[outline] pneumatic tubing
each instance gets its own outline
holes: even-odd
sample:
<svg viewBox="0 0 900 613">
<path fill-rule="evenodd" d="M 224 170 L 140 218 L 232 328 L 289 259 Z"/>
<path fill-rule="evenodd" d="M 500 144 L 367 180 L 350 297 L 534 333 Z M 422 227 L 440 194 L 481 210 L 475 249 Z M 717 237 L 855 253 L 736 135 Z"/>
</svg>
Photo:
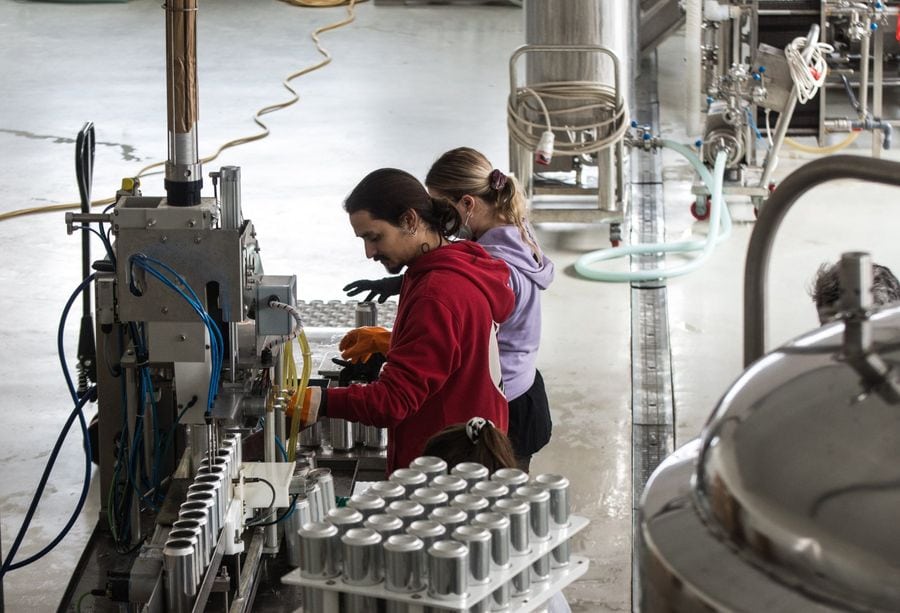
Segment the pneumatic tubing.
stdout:
<svg viewBox="0 0 900 613">
<path fill-rule="evenodd" d="M 578 274 L 589 280 L 611 282 L 630 282 L 659 280 L 687 274 L 698 268 L 707 260 L 716 244 L 725 240 L 730 236 L 732 227 L 730 215 L 727 208 L 724 204 L 722 191 L 727 153 L 721 150 L 717 155 L 712 175 L 700 160 L 686 145 L 663 139 L 662 145 L 680 153 L 692 164 L 711 194 L 711 203 L 709 233 L 705 240 L 682 241 L 671 243 L 658 243 L 630 245 L 591 252 L 579 257 L 575 264 L 575 269 Z M 604 271 L 595 269 L 591 266 L 598 262 L 611 260 L 627 256 L 666 253 L 682 253 L 699 250 L 700 254 L 689 262 L 675 267 L 662 269 L 627 271 Z"/>
<path fill-rule="evenodd" d="M 208 403 L 206 414 L 210 415 L 218 387 L 224 352 L 224 341 L 216 324 L 205 310 L 198 296 L 182 276 L 163 262 L 142 254 L 135 254 L 132 258 L 132 263 L 149 273 L 170 289 L 180 295 L 198 315 L 209 331 L 212 368 L 210 376 Z M 158 264 L 175 277 L 178 282 L 187 289 L 189 295 L 183 290 L 157 270 L 147 263 Z"/>
</svg>

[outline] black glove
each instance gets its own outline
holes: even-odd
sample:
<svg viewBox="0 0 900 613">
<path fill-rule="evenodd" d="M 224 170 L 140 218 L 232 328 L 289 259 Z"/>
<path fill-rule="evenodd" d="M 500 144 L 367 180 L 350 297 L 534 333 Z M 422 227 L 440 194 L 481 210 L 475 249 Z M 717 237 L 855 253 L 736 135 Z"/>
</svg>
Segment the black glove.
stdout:
<svg viewBox="0 0 900 613">
<path fill-rule="evenodd" d="M 399 295 L 403 279 L 403 275 L 388 277 L 376 280 L 369 280 L 363 279 L 354 281 L 342 288 L 350 297 L 354 296 L 365 291 L 370 292 L 364 300 L 366 302 L 372 301 L 374 297 L 378 296 L 378 303 L 384 303 L 390 296 Z"/>
<path fill-rule="evenodd" d="M 381 368 L 386 361 L 385 355 L 381 353 L 374 353 L 367 362 L 359 362 L 355 363 L 337 358 L 332 358 L 333 362 L 343 368 L 340 372 L 338 386 L 345 387 L 354 382 L 361 382 L 370 383 L 376 381 L 380 374 Z"/>
</svg>

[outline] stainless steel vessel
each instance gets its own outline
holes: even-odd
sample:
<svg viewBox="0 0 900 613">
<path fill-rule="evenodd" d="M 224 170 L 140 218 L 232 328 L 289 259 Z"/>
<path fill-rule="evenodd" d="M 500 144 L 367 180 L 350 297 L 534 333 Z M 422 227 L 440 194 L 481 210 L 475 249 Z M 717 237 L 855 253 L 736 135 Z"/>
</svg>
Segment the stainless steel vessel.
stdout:
<svg viewBox="0 0 900 613">
<path fill-rule="evenodd" d="M 640 523 L 643 610 L 663 610 L 900 611 L 900 546 L 895 523 L 900 497 L 898 470 L 900 463 L 900 408 L 887 388 L 864 383 L 857 356 L 846 354 L 845 331 L 855 323 L 836 322 L 802 336 L 754 362 L 723 397 L 699 439 L 689 442 L 664 461 L 649 480 L 642 499 Z M 868 316 L 869 356 L 877 356 L 888 368 L 887 379 L 895 378 L 900 356 L 900 308 L 895 307 Z"/>
</svg>

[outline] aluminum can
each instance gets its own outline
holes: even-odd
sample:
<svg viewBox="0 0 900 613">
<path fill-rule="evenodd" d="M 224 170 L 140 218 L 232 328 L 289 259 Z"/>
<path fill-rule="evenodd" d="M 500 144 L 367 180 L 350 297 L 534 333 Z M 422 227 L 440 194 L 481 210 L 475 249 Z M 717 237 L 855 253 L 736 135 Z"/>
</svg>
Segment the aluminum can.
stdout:
<svg viewBox="0 0 900 613">
<path fill-rule="evenodd" d="M 198 587 L 196 580 L 194 543 L 187 539 L 168 539 L 163 548 L 163 556 L 165 571 L 167 612 L 172 613 L 191 613 L 193 606 L 193 601 L 196 595 Z"/>
<path fill-rule="evenodd" d="M 514 493 L 517 488 L 528 483 L 529 477 L 526 472 L 516 468 L 504 468 L 496 470 L 491 477 L 491 480 L 500 482 L 509 487 L 510 493 Z"/>
<path fill-rule="evenodd" d="M 488 480 L 486 480 L 475 483 L 468 493 L 481 496 L 487 499 L 491 505 L 498 500 L 509 495 L 509 488 L 500 482 Z"/>
<path fill-rule="evenodd" d="M 407 497 L 413 493 L 417 488 L 425 486 L 427 482 L 427 478 L 426 474 L 418 470 L 406 468 L 400 468 L 394 470 L 389 477 L 390 481 L 400 484 L 405 488 Z"/>
<path fill-rule="evenodd" d="M 180 508 L 183 509 L 203 509 L 206 513 L 208 517 L 208 523 L 211 527 L 213 551 L 217 544 L 221 527 L 218 519 L 215 494 L 210 491 L 191 491 L 189 488 L 185 501 Z"/>
<path fill-rule="evenodd" d="M 326 512 L 324 508 L 324 502 L 322 496 L 322 490 L 320 486 L 317 482 L 310 481 L 306 481 L 305 488 L 305 496 L 309 502 L 311 519 L 312 522 L 321 522 L 325 520 Z"/>
<path fill-rule="evenodd" d="M 232 498 L 231 485 L 230 480 L 225 472 L 224 467 L 208 467 L 205 469 L 201 468 L 200 471 L 207 470 L 213 471 L 208 473 L 198 473 L 195 477 L 192 485 L 206 483 L 213 484 L 218 494 L 218 502 L 221 506 L 221 516 L 224 524 L 224 518 Z"/>
<path fill-rule="evenodd" d="M 377 532 L 381 535 L 383 540 L 387 540 L 390 536 L 401 533 L 404 528 L 404 524 L 403 520 L 395 515 L 388 513 L 380 513 L 369 516 L 364 522 L 364 527 L 371 529 Z"/>
<path fill-rule="evenodd" d="M 218 540 L 218 529 L 214 512 L 215 504 L 213 496 L 206 497 L 198 493 L 196 497 L 186 499 L 179 508 L 179 517 L 190 518 L 197 519 L 196 513 L 201 512 L 205 517 L 206 530 L 208 547 L 212 555 L 216 548 Z"/>
<path fill-rule="evenodd" d="M 284 521 L 284 534 L 286 551 L 289 563 L 294 567 L 299 567 L 301 562 L 300 541 L 299 531 L 302 526 L 312 521 L 312 519 L 309 500 L 304 495 L 298 494 L 294 497 L 293 511 Z"/>
<path fill-rule="evenodd" d="M 450 533 L 455 527 L 468 523 L 468 516 L 465 510 L 456 507 L 448 506 L 446 507 L 436 507 L 428 516 L 429 519 L 441 523 Z"/>
<path fill-rule="evenodd" d="M 550 496 L 550 517 L 551 529 L 560 529 L 569 525 L 570 509 L 569 488 L 570 484 L 567 478 L 561 475 L 553 474 L 540 474 L 533 481 L 533 485 L 540 487 L 547 490 Z"/>
<path fill-rule="evenodd" d="M 526 501 L 530 506 L 530 515 L 531 537 L 536 541 L 544 541 L 550 539 L 550 520 L 549 516 L 550 508 L 550 495 L 548 491 L 542 488 L 533 486 L 522 486 L 516 490 L 515 498 Z"/>
<path fill-rule="evenodd" d="M 455 599 L 465 597 L 468 591 L 468 548 L 462 543 L 452 540 L 439 540 L 430 546 L 427 552 L 429 569 L 428 574 L 429 578 L 428 595 L 437 599 Z"/>
<path fill-rule="evenodd" d="M 450 501 L 450 506 L 462 509 L 466 512 L 468 520 L 473 519 L 479 513 L 489 510 L 490 504 L 487 498 L 473 494 L 458 494 Z"/>
<path fill-rule="evenodd" d="M 216 524 L 220 529 L 223 527 L 226 507 L 225 506 L 224 496 L 221 490 L 221 485 L 218 481 L 214 483 L 204 482 L 199 483 L 195 482 L 187 487 L 187 500 L 191 500 L 193 494 L 204 493 L 213 497 L 214 503 L 214 508 L 213 513 L 216 519 Z"/>
<path fill-rule="evenodd" d="M 222 440 L 220 450 L 224 450 L 228 452 L 231 469 L 231 478 L 235 479 L 239 478 L 241 465 L 238 448 L 240 444 L 238 439 L 232 436 L 228 436 Z"/>
<path fill-rule="evenodd" d="M 541 474 L 534 479 L 533 484 L 548 491 L 550 498 L 550 530 L 558 530 L 568 526 L 570 522 L 570 513 L 569 482 L 567 478 L 561 475 L 551 474 Z M 565 540 L 552 550 L 550 563 L 553 568 L 568 566 L 571 555 L 570 542 Z"/>
<path fill-rule="evenodd" d="M 342 577 L 344 582 L 350 585 L 365 586 L 376 585 L 382 581 L 383 571 L 382 536 L 374 530 L 366 528 L 354 528 L 347 531 L 341 538 L 343 564 Z"/>
<path fill-rule="evenodd" d="M 357 422 L 352 422 L 353 432 L 353 439 L 355 444 L 359 444 L 364 445 L 366 440 L 366 428 L 368 427 L 361 423 Z"/>
<path fill-rule="evenodd" d="M 463 478 L 456 475 L 438 475 L 431 480 L 430 487 L 444 491 L 451 498 L 458 494 L 465 493 L 468 487 L 468 483 Z"/>
<path fill-rule="evenodd" d="M 477 514 L 471 525 L 487 529 L 491 534 L 491 556 L 492 568 L 496 570 L 508 569 L 511 565 L 510 554 L 510 522 L 508 517 L 502 513 L 489 512 Z M 507 581 L 492 592 L 490 605 L 492 610 L 502 610 L 509 607 L 511 595 L 511 583 Z"/>
<path fill-rule="evenodd" d="M 363 527 L 364 517 L 358 510 L 350 507 L 340 507 L 329 510 L 326 516 L 326 521 L 337 527 L 338 531 L 338 537 L 342 537 L 349 529 Z"/>
<path fill-rule="evenodd" d="M 400 518 L 405 526 L 409 526 L 412 522 L 426 518 L 425 508 L 420 504 L 412 500 L 397 500 L 390 503 L 387 507 L 387 512 L 392 514 Z"/>
<path fill-rule="evenodd" d="M 447 528 L 438 522 L 431 520 L 420 520 L 412 523 L 406 530 L 407 534 L 418 537 L 423 543 L 423 549 L 420 554 L 421 560 L 420 560 L 423 572 L 426 578 L 428 573 L 427 550 L 436 541 L 445 539 L 448 532 Z"/>
<path fill-rule="evenodd" d="M 492 511 L 506 515 L 510 522 L 510 542 L 512 554 L 516 556 L 527 555 L 531 551 L 529 538 L 530 534 L 530 506 L 526 501 L 519 499 L 501 499 L 494 504 Z M 529 593 L 531 589 L 531 578 L 530 569 L 526 569 L 515 576 L 511 582 L 512 596 L 519 596 Z"/>
<path fill-rule="evenodd" d="M 510 522 L 510 542 L 512 554 L 516 556 L 527 555 L 530 551 L 530 507 L 527 502 L 519 499 L 501 499 L 495 503 L 492 509 L 494 512 L 501 513 L 507 516 Z"/>
<path fill-rule="evenodd" d="M 198 586 L 200 585 L 204 570 L 203 561 L 202 557 L 203 553 L 201 542 L 201 536 L 198 528 L 179 528 L 171 529 L 168 534 L 167 540 L 183 540 L 188 541 L 192 544 L 194 552 L 192 569 L 194 573 L 194 583 Z"/>
<path fill-rule="evenodd" d="M 366 613 L 378 613 L 382 610 L 379 607 L 379 599 L 374 597 L 357 594 L 340 593 L 340 604 L 337 610 L 341 612 Z"/>
<path fill-rule="evenodd" d="M 371 494 L 364 493 L 353 495 L 347 503 L 347 506 L 356 509 L 362 514 L 365 519 L 372 515 L 383 512 L 386 507 L 384 499 Z"/>
<path fill-rule="evenodd" d="M 312 579 L 329 579 L 340 575 L 340 543 L 337 538 L 338 528 L 326 522 L 309 522 L 301 527 L 299 531 L 301 555 L 301 561 L 300 568 L 301 576 Z"/>
<path fill-rule="evenodd" d="M 347 531 L 341 538 L 342 545 L 343 565 L 342 577 L 344 582 L 351 585 L 362 585 L 366 586 L 375 585 L 381 582 L 383 577 L 383 563 L 382 536 L 369 528 L 354 528 Z M 341 593 L 340 598 L 340 611 L 350 611 L 362 613 L 379 613 L 379 600 L 374 597 L 358 594 Z"/>
<path fill-rule="evenodd" d="M 431 479 L 439 475 L 446 475 L 448 471 L 448 467 L 446 461 L 441 458 L 434 456 L 419 456 L 410 463 L 409 468 L 419 470 L 424 473 Z"/>
<path fill-rule="evenodd" d="M 316 422 L 300 431 L 299 439 L 299 443 L 302 447 L 313 448 L 317 448 L 321 447 L 323 440 L 323 429 L 321 420 Z"/>
<path fill-rule="evenodd" d="M 319 484 L 324 512 L 326 513 L 330 510 L 336 507 L 335 493 L 333 476 L 329 468 L 319 468 L 311 470 L 307 474 L 307 479 L 314 480 Z"/>
<path fill-rule="evenodd" d="M 531 568 L 527 568 L 511 579 L 511 596 L 516 597 L 520 597 L 528 594 L 531 590 Z"/>
<path fill-rule="evenodd" d="M 531 578 L 532 582 L 538 582 L 547 581 L 549 578 L 551 570 L 551 554 L 546 554 L 542 556 L 531 565 Z"/>
<path fill-rule="evenodd" d="M 373 483 L 364 493 L 378 496 L 385 500 L 387 505 L 394 501 L 403 499 L 406 495 L 406 491 L 404 486 L 395 482 L 385 480 Z"/>
<path fill-rule="evenodd" d="M 466 525 L 455 528 L 452 533 L 452 538 L 465 544 L 469 551 L 469 584 L 482 584 L 490 582 L 491 556 L 491 534 L 486 528 Z"/>
<path fill-rule="evenodd" d="M 387 428 L 381 428 L 374 426 L 364 426 L 364 443 L 366 448 L 373 449 L 386 449 L 388 445 L 388 432 Z"/>
<path fill-rule="evenodd" d="M 451 469 L 450 474 L 459 476 L 466 480 L 469 488 L 477 482 L 488 478 L 489 472 L 487 468 L 480 463 L 472 462 L 461 462 Z"/>
<path fill-rule="evenodd" d="M 435 542 L 444 538 L 448 533 L 447 528 L 442 524 L 433 520 L 420 520 L 412 523 L 406 530 L 407 534 L 413 535 L 422 540 L 426 551 Z"/>
<path fill-rule="evenodd" d="M 390 536 L 384 544 L 385 576 L 385 588 L 389 591 L 404 593 L 410 593 L 419 591 L 425 588 L 425 571 L 424 566 L 425 558 L 424 554 L 425 550 L 423 541 L 416 536 L 406 534 Z"/>
<path fill-rule="evenodd" d="M 357 328 L 367 326 L 377 326 L 377 308 L 376 303 L 369 301 L 362 301 L 357 304 L 355 308 L 355 325 Z"/>
<path fill-rule="evenodd" d="M 425 487 L 421 488 L 417 488 L 410 497 L 410 500 L 416 502 L 422 506 L 426 515 L 439 506 L 447 506 L 449 501 L 449 497 L 447 493 L 439 489 L 431 487 Z"/>
<path fill-rule="evenodd" d="M 238 473 L 243 461 L 243 441 L 241 429 L 226 429 L 225 444 L 233 446 L 235 463 L 238 465 Z"/>
<path fill-rule="evenodd" d="M 234 461 L 234 453 L 231 448 L 221 447 L 215 452 L 214 465 L 221 465 L 226 468 L 229 479 L 237 478 L 239 474 L 239 467 L 237 467 Z"/>
<path fill-rule="evenodd" d="M 491 555 L 493 567 L 498 570 L 507 568 L 511 565 L 510 556 L 510 519 L 502 513 L 492 512 L 478 513 L 473 520 L 471 525 L 487 529 L 491 535 Z"/>
<path fill-rule="evenodd" d="M 354 445 L 353 428 L 352 423 L 346 420 L 338 418 L 329 418 L 330 437 L 332 448 L 338 451 L 348 451 L 352 449 Z"/>
<path fill-rule="evenodd" d="M 209 564 L 214 551 L 214 546 L 212 540 L 212 534 L 208 524 L 208 518 L 206 510 L 180 510 L 177 521 L 172 524 L 172 529 L 197 527 L 201 545 L 202 555 L 199 561 L 201 566 L 205 569 Z"/>
</svg>

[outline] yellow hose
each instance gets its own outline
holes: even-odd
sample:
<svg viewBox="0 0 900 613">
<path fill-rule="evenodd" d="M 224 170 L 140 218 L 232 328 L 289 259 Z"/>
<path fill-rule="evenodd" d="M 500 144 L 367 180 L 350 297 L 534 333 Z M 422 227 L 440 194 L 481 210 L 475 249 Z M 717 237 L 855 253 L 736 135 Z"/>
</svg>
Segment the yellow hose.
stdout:
<svg viewBox="0 0 900 613">
<path fill-rule="evenodd" d="M 791 138 L 787 137 L 784 142 L 794 148 L 800 151 L 813 154 L 819 154 L 826 155 L 835 153 L 842 150 L 854 142 L 859 137 L 860 131 L 851 131 L 843 141 L 827 147 L 814 147 L 802 144 Z"/>
<path fill-rule="evenodd" d="M 288 455 L 288 461 L 294 461 L 296 456 L 297 440 L 300 429 L 300 420 L 299 415 L 302 412 L 298 406 L 302 407 L 311 372 L 312 362 L 312 356 L 310 346 L 305 331 L 301 328 L 298 339 L 301 348 L 301 352 L 303 363 L 301 374 L 301 379 L 298 387 L 292 396 L 290 404 L 293 408 L 291 422 Z"/>
</svg>

